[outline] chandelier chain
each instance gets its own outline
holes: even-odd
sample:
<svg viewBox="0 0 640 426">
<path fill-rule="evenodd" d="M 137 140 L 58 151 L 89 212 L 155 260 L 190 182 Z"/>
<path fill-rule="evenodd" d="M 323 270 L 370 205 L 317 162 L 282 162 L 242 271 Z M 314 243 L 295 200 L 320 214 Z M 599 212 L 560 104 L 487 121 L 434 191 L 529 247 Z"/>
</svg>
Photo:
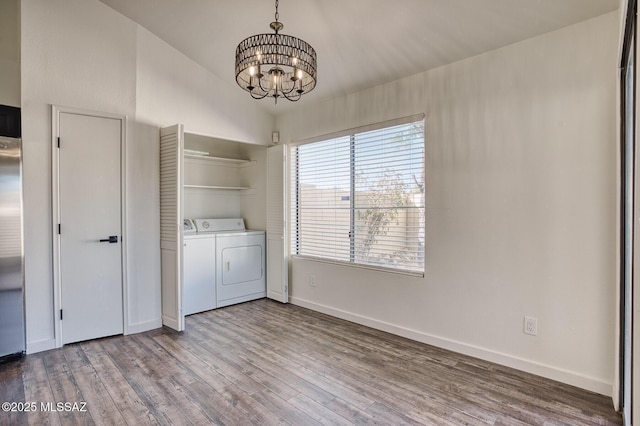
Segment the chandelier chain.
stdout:
<svg viewBox="0 0 640 426">
<path fill-rule="evenodd" d="M 275 21 L 278 22 L 279 20 L 279 11 L 278 13 L 279 0 L 275 0 Z"/>
</svg>

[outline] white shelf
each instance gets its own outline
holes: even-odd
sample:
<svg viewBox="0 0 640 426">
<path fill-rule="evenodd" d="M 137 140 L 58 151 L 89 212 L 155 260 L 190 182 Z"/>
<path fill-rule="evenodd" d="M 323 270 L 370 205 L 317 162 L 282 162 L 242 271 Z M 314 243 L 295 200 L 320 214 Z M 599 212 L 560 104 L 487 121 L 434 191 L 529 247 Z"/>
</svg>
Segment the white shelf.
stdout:
<svg viewBox="0 0 640 426">
<path fill-rule="evenodd" d="M 185 183 L 184 188 L 206 189 L 219 190 L 249 190 L 253 188 L 247 187 L 224 186 L 219 186 L 197 185 L 190 185 L 186 184 Z"/>
<path fill-rule="evenodd" d="M 240 159 L 221 157 L 216 157 L 203 155 L 189 154 L 184 154 L 184 158 L 187 159 L 202 160 L 221 163 L 238 166 L 247 165 L 255 163 L 255 161 L 244 159 Z"/>
</svg>

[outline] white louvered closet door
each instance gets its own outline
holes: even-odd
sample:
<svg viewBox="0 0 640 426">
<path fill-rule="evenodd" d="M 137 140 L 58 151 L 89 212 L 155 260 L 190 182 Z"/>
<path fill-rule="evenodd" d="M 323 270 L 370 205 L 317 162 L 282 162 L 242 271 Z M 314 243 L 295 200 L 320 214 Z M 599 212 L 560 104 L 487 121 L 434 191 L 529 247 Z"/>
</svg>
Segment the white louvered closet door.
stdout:
<svg viewBox="0 0 640 426">
<path fill-rule="evenodd" d="M 183 163 L 184 133 L 182 124 L 160 129 L 160 223 L 161 245 L 161 281 L 162 303 L 162 324 L 178 331 L 184 331 L 182 267 L 182 235 L 181 231 L 183 186 Z"/>
<path fill-rule="evenodd" d="M 267 251 L 267 297 L 287 304 L 289 300 L 288 287 L 288 258 L 286 254 L 286 217 L 285 213 L 286 195 L 285 185 L 286 155 L 287 150 L 285 145 L 277 145 L 267 149 L 267 228 L 266 235 Z"/>
</svg>

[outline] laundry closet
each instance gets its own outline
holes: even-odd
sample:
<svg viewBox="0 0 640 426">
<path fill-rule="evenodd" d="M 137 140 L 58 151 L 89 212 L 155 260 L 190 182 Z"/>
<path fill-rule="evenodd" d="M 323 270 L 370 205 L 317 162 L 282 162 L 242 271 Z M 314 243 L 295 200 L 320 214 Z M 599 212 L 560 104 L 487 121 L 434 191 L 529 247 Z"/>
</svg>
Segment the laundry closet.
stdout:
<svg viewBox="0 0 640 426">
<path fill-rule="evenodd" d="M 267 164 L 274 156 L 266 146 L 226 140 L 184 131 L 183 125 L 178 124 L 160 130 L 160 209 L 162 281 L 162 314 L 163 324 L 180 331 L 184 329 L 184 316 L 267 296 L 267 224 L 267 204 L 268 180 L 272 182 L 275 171 L 277 193 L 284 192 L 282 177 L 284 162 L 274 161 L 269 174 Z M 279 276 L 272 277 L 271 287 L 278 293 L 287 292 L 286 284 L 280 276 L 285 269 L 282 245 L 276 245 L 273 254 L 278 254 L 272 268 Z M 282 241 L 284 233 L 276 229 L 273 235 Z M 281 146 L 277 151 L 282 158 L 284 151 Z"/>
</svg>

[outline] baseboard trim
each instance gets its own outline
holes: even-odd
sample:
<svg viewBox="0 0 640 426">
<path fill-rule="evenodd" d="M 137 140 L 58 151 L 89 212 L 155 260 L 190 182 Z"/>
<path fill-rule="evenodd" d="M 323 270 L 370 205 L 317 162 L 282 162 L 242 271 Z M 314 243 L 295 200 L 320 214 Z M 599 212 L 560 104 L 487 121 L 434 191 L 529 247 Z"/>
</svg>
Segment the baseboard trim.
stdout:
<svg viewBox="0 0 640 426">
<path fill-rule="evenodd" d="M 56 348 L 56 338 L 48 339 L 39 341 L 27 343 L 27 347 L 26 354 L 32 354 L 45 351 L 51 350 Z"/>
<path fill-rule="evenodd" d="M 125 335 L 138 333 L 148 331 L 162 327 L 162 319 L 159 318 L 154 320 L 134 324 L 127 326 L 124 333 Z M 52 338 L 34 342 L 27 342 L 26 354 L 32 354 L 50 350 L 56 348 L 56 339 Z"/>
<path fill-rule="evenodd" d="M 148 331 L 162 327 L 162 318 L 158 318 L 156 319 L 135 324 L 131 324 L 127 326 L 124 334 L 127 335 L 139 333 Z"/>
<path fill-rule="evenodd" d="M 165 325 L 175 330 L 176 330 L 180 327 L 178 327 L 179 323 L 177 319 L 173 318 L 163 315 L 161 321 L 161 325 Z"/>
<path fill-rule="evenodd" d="M 554 380 L 611 397 L 614 385 L 589 376 L 499 352 L 446 338 L 425 333 L 349 312 L 295 297 L 291 297 L 290 300 L 292 304 L 383 331 L 413 340 L 484 360 Z"/>
</svg>

